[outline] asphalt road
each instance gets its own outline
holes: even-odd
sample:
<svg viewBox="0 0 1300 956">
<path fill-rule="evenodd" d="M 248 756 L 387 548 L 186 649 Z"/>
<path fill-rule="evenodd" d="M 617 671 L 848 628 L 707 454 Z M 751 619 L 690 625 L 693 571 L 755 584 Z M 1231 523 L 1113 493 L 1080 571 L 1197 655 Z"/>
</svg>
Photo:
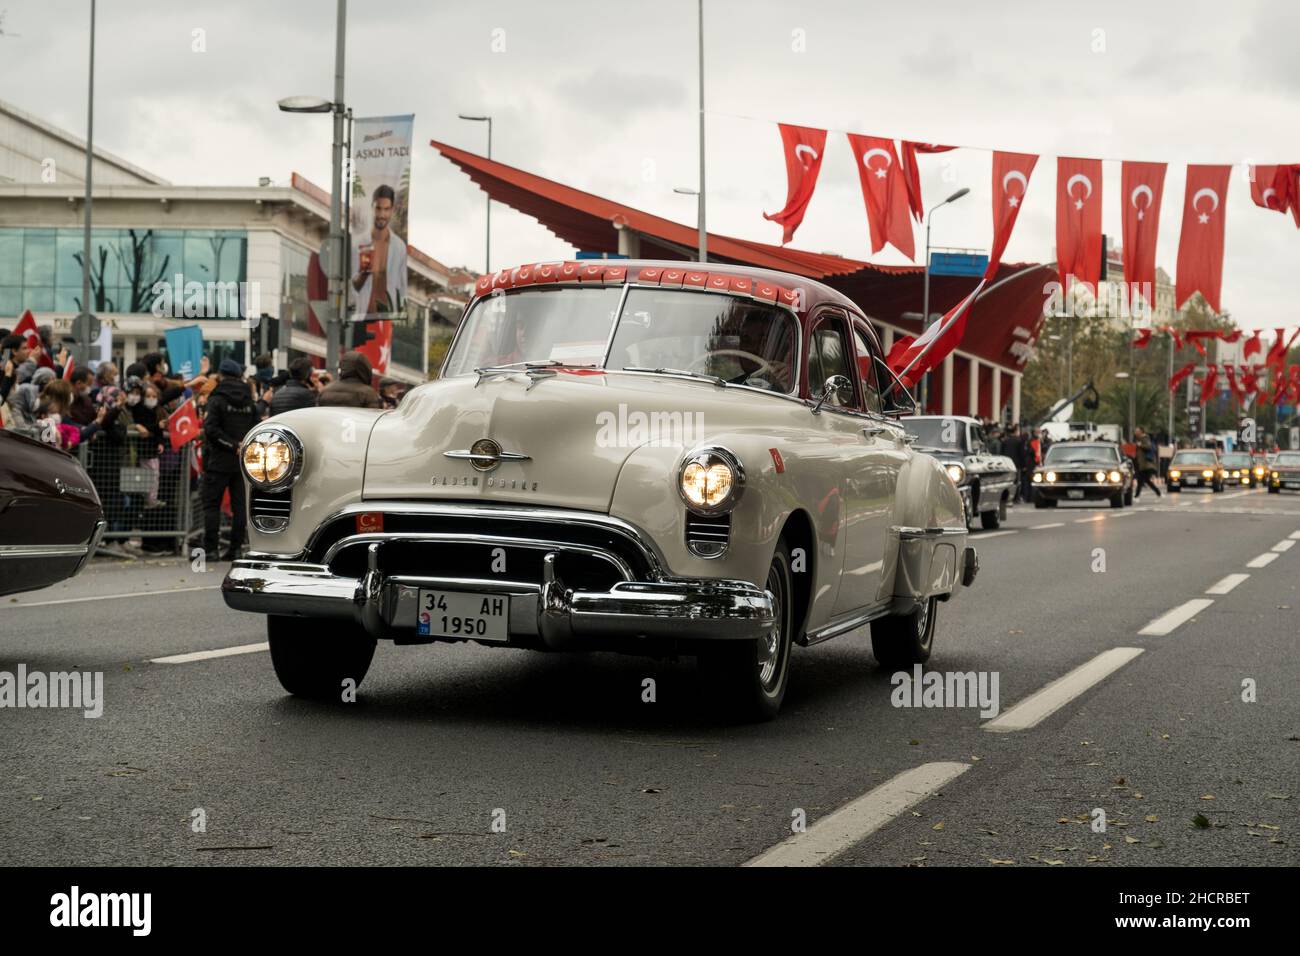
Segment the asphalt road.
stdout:
<svg viewBox="0 0 1300 956">
<path fill-rule="evenodd" d="M 380 647 L 356 704 L 320 705 L 287 698 L 272 673 L 260 618 L 227 610 L 217 590 L 224 565 L 196 573 L 184 562 L 98 563 L 72 582 L 0 602 L 0 671 L 103 670 L 105 710 L 97 720 L 69 710 L 0 709 L 0 848 L 8 864 L 746 864 L 1082 866 L 1300 865 L 1300 593 L 1300 496 L 1231 491 L 1217 496 L 1192 492 L 1120 511 L 1089 506 L 1014 510 L 1003 531 L 975 533 L 983 567 L 975 587 L 942 607 L 932 671 L 997 674 L 1000 715 L 993 719 L 974 707 L 896 707 L 890 674 L 876 667 L 864 632 L 796 652 L 785 709 L 773 724 L 735 725 L 720 718 L 691 660 L 669 663 L 609 655 L 569 656 L 463 646 Z M 249 652 L 177 663 L 150 663 L 160 657 L 251 645 Z M 642 681 L 656 679 L 656 702 L 642 702 Z M 1181 607 L 1165 626 L 1143 629 Z"/>
</svg>

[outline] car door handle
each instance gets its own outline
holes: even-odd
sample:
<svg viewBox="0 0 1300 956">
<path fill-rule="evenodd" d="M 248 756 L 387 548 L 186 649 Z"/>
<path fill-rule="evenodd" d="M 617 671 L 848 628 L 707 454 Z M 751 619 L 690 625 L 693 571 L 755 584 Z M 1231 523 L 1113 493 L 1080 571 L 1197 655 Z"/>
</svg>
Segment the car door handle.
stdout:
<svg viewBox="0 0 1300 956">
<path fill-rule="evenodd" d="M 881 425 L 864 426 L 862 430 L 864 435 L 869 438 L 879 437 L 883 434 L 890 433 L 892 430 L 885 426 Z"/>
</svg>

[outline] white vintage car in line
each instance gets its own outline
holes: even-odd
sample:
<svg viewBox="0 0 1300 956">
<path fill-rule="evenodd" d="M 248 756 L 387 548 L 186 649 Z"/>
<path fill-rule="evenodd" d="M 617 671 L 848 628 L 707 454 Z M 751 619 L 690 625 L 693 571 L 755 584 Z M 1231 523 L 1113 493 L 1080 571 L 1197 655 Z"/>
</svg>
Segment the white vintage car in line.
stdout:
<svg viewBox="0 0 1300 956">
<path fill-rule="evenodd" d="M 874 656 L 888 668 L 926 661 L 932 652 L 938 606 L 974 580 L 977 568 L 956 486 L 935 458 L 913 451 L 898 420 L 914 403 L 884 364 L 876 334 L 855 303 L 825 286 L 795 276 L 740 267 L 635 261 L 623 263 L 540 263 L 482 277 L 437 379 L 413 390 L 395 411 L 311 407 L 272 418 L 248 433 L 240 455 L 249 485 L 250 553 L 232 565 L 222 587 L 229 607 L 266 614 L 272 662 L 283 687 L 295 695 L 339 699 L 343 682 L 363 679 L 379 638 L 402 644 L 448 641 L 552 650 L 620 651 L 654 656 L 697 655 L 738 715 L 762 720 L 776 715 L 786 691 L 792 650 L 870 626 Z"/>
</svg>

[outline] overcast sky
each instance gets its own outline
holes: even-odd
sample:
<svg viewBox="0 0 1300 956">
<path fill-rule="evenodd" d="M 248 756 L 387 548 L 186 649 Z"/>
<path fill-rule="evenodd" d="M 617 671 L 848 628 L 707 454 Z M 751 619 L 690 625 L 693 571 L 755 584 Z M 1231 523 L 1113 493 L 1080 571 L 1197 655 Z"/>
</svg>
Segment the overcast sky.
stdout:
<svg viewBox="0 0 1300 956">
<path fill-rule="evenodd" d="M 1294 324 L 1300 233 L 1288 217 L 1254 207 L 1242 163 L 1300 161 L 1300 4 L 1283 0 L 1142 2 L 775 2 L 705 0 L 709 229 L 754 240 L 780 242 L 780 228 L 760 215 L 781 208 L 786 188 L 776 120 L 884 136 L 1041 154 L 1006 261 L 1053 260 L 1055 156 L 1105 157 L 1105 232 L 1120 235 L 1119 159 L 1168 161 L 1158 262 L 1174 273 L 1186 163 L 1237 163 L 1229 194 L 1222 303 L 1244 327 Z M 493 158 L 694 225 L 694 200 L 671 191 L 697 182 L 696 0 L 639 3 L 353 0 L 348 31 L 347 100 L 359 115 L 416 114 L 411 242 L 447 264 L 483 265 L 483 194 L 426 143 L 432 138 L 482 152 L 485 127 L 457 120 L 459 111 L 494 115 Z M 329 187 L 329 118 L 279 114 L 274 101 L 291 93 L 331 94 L 335 7 L 332 0 L 112 0 L 99 4 L 96 143 L 179 184 L 252 184 L 262 175 L 284 183 L 295 170 Z M 88 0 L 1 0 L 0 97 L 84 135 Z M 793 246 L 869 259 L 869 235 L 853 161 L 843 134 L 833 131 L 817 192 Z M 927 205 L 965 185 L 972 194 L 935 216 L 934 245 L 987 249 L 991 238 L 990 155 L 979 148 L 921 160 Z M 528 218 L 493 205 L 493 266 L 569 255 L 573 251 Z M 206 52 L 192 52 L 194 31 L 202 29 Z M 891 249 L 872 261 L 903 262 Z"/>
</svg>

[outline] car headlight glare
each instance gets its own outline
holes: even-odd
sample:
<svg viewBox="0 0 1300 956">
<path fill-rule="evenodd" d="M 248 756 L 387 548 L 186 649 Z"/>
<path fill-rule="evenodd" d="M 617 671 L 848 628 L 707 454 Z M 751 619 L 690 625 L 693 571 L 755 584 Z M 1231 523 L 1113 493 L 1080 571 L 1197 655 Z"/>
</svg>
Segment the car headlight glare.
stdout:
<svg viewBox="0 0 1300 956">
<path fill-rule="evenodd" d="M 1171 469 L 1168 473 L 1170 478 L 1176 479 L 1181 476 L 1181 470 L 1177 469 Z"/>
<path fill-rule="evenodd" d="M 955 463 L 949 463 L 945 469 L 947 474 L 954 484 L 960 484 L 965 475 L 965 471 L 962 465 Z"/>
<path fill-rule="evenodd" d="M 1099 471 L 1094 474 L 1095 480 L 1099 482 L 1104 482 L 1106 479 L 1106 473 L 1103 471 Z"/>
<path fill-rule="evenodd" d="M 1110 482 L 1117 483 L 1121 481 L 1121 476 L 1120 472 L 1116 470 L 1109 471 L 1108 477 Z"/>
<path fill-rule="evenodd" d="M 241 456 L 243 470 L 250 482 L 259 487 L 266 489 L 284 487 L 292 483 L 300 472 L 303 457 L 301 443 L 290 433 L 276 429 L 258 431 L 245 441 Z"/>
<path fill-rule="evenodd" d="M 1057 481 L 1057 474 L 1053 471 L 1048 471 L 1046 474 L 1046 481 L 1050 483 Z"/>
<path fill-rule="evenodd" d="M 1207 469 L 1202 471 L 1202 476 L 1206 478 L 1212 478 L 1214 475 L 1214 471 Z"/>
<path fill-rule="evenodd" d="M 1043 474 L 1039 472 L 1035 472 L 1032 477 L 1032 481 L 1036 483 L 1041 483 L 1043 480 Z"/>
<path fill-rule="evenodd" d="M 679 490 L 688 507 L 697 512 L 714 514 L 730 511 L 738 501 L 744 484 L 743 470 L 733 455 L 724 449 L 710 448 L 691 454 L 682 464 L 679 475 Z"/>
</svg>

